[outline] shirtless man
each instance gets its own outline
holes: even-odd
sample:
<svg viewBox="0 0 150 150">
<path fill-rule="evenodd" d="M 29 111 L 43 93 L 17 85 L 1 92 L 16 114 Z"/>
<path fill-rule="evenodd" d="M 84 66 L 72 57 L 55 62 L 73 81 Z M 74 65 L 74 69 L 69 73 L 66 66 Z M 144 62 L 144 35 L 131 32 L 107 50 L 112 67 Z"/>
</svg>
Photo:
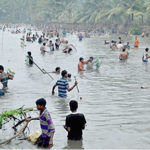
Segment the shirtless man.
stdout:
<svg viewBox="0 0 150 150">
<path fill-rule="evenodd" d="M 129 53 L 125 51 L 127 50 L 124 48 L 123 48 L 122 52 L 120 54 L 119 59 L 122 60 L 126 60 L 128 57 Z"/>
<path fill-rule="evenodd" d="M 43 43 L 43 44 L 40 48 L 41 53 L 45 53 L 46 51 L 46 43 Z"/>
<path fill-rule="evenodd" d="M 66 41 L 66 46 L 64 50 L 62 51 L 65 53 L 70 53 L 72 50 L 71 46 L 72 48 L 73 46 L 73 45 L 68 43 L 68 41 Z"/>
<path fill-rule="evenodd" d="M 51 73 L 60 74 L 61 70 L 61 68 L 60 67 L 56 67 L 55 71 L 54 71 Z"/>
</svg>

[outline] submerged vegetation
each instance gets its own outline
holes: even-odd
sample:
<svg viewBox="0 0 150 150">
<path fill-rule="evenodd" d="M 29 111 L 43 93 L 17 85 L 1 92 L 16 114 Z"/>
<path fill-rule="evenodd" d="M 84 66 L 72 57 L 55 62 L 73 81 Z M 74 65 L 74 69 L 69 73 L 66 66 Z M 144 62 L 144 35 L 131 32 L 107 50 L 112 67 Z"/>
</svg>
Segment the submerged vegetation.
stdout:
<svg viewBox="0 0 150 150">
<path fill-rule="evenodd" d="M 5 111 L 0 114 L 0 129 L 2 127 L 3 123 L 5 124 L 11 120 L 12 119 L 17 120 L 15 119 L 19 120 L 15 117 L 19 115 L 22 119 L 22 116 L 24 116 L 26 112 L 34 111 L 34 109 L 32 108 L 24 108 L 26 109 L 21 108 L 19 109 L 12 110 L 8 111 Z"/>
<path fill-rule="evenodd" d="M 77 23 L 93 23 L 114 24 L 140 24 L 138 25 L 144 24 L 149 25 L 150 23 L 150 0 L 94 0 L 10 0 L 1 0 L 0 3 L 0 22 L 23 22 L 27 23 L 38 22 L 54 22 Z"/>
</svg>

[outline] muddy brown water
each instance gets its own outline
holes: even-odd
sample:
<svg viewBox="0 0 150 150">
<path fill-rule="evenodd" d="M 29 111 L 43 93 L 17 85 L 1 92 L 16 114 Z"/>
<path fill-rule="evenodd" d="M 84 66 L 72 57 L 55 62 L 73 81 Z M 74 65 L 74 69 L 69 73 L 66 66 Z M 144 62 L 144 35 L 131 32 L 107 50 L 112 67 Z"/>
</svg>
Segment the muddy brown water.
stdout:
<svg viewBox="0 0 150 150">
<path fill-rule="evenodd" d="M 14 70 L 16 74 L 14 80 L 9 82 L 9 88 L 8 92 L 4 97 L 0 97 L 0 112 L 7 110 L 19 108 L 23 105 L 26 107 L 35 107 L 35 103 L 36 99 L 43 97 L 47 100 L 47 107 L 51 114 L 56 130 L 54 138 L 54 144 L 53 149 L 59 148 L 63 149 L 64 148 L 112 148 L 150 148 L 150 89 L 145 89 L 141 90 L 140 86 L 150 86 L 150 67 L 149 63 L 146 64 L 142 63 L 141 59 L 145 47 L 149 46 L 149 40 L 140 39 L 140 47 L 137 51 L 133 49 L 129 51 L 130 54 L 128 60 L 124 62 L 120 62 L 118 58 L 120 52 L 110 50 L 109 46 L 104 46 L 104 38 L 109 40 L 113 37 L 92 37 L 89 39 L 85 39 L 81 42 L 79 42 L 76 36 L 69 35 L 66 39 L 67 39 L 77 47 L 77 53 L 74 49 L 72 55 L 63 54 L 60 50 L 56 51 L 52 54 L 47 53 L 43 56 L 39 51 L 40 46 L 37 42 L 33 43 L 26 43 L 27 46 L 24 49 L 20 47 L 20 42 L 21 34 L 12 34 L 7 31 L 4 33 L 3 50 L 2 47 L 2 32 L 0 32 L 0 64 L 4 65 L 6 72 L 9 67 Z M 42 68 L 48 71 L 53 71 L 58 65 L 63 69 L 69 70 L 67 71 L 72 74 L 72 81 L 69 85 L 73 85 L 74 80 L 73 76 L 77 76 L 77 81 L 78 79 L 80 93 L 78 94 L 76 87 L 72 92 L 68 93 L 68 97 L 65 101 L 55 96 L 51 96 L 51 90 L 56 80 L 60 78 L 60 75 L 52 75 L 55 80 L 51 80 L 47 75 L 42 74 L 36 66 L 30 67 L 26 66 L 25 61 L 25 56 L 27 51 L 31 51 L 35 62 Z M 79 103 L 79 110 L 77 111 L 84 113 L 87 121 L 87 126 L 83 133 L 83 142 L 67 142 L 67 134 L 63 127 L 66 115 L 70 113 L 68 104 L 71 99 L 76 99 Z M 102 56 L 102 64 L 99 71 L 93 70 L 86 71 L 83 75 L 77 73 L 77 68 L 78 60 L 80 56 L 87 58 L 90 56 Z M 6 149 L 17 148 L 23 148 L 34 149 L 36 148 L 31 142 L 25 141 L 14 140 L 8 144 L 1 147 Z M 30 133 L 40 130 L 39 121 L 33 121 L 30 125 Z M 9 138 L 9 132 L 0 130 L 0 141 Z M 133 38 L 124 39 L 133 43 Z M 84 98 L 81 100 L 78 98 L 80 97 Z M 117 36 L 112 38 L 117 39 Z"/>
</svg>

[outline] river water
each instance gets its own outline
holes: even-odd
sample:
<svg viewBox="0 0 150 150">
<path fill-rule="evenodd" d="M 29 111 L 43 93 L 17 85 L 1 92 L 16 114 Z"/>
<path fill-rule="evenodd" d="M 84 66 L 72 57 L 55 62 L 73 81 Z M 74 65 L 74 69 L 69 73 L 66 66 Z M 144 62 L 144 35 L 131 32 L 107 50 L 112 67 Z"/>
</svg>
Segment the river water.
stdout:
<svg viewBox="0 0 150 150">
<path fill-rule="evenodd" d="M 6 31 L 3 36 L 3 49 L 2 46 L 2 32 L 0 32 L 0 64 L 4 65 L 6 72 L 8 67 L 9 68 L 13 69 L 16 73 L 13 81 L 9 81 L 9 88 L 8 92 L 4 97 L 0 97 L 0 112 L 7 110 L 19 108 L 23 105 L 26 107 L 35 107 L 35 101 L 39 98 L 44 97 L 47 101 L 47 107 L 51 114 L 56 130 L 54 138 L 54 149 L 73 148 L 97 149 L 98 148 L 104 149 L 105 148 L 119 148 L 117 149 L 126 148 L 150 148 L 150 89 L 141 89 L 140 86 L 150 86 L 149 78 L 150 76 L 150 65 L 142 63 L 141 58 L 143 54 L 145 47 L 147 47 L 149 42 L 147 39 L 140 39 L 140 47 L 138 50 L 132 49 L 129 51 L 130 55 L 126 62 L 120 62 L 118 58 L 120 52 L 110 50 L 109 46 L 104 45 L 104 39 L 116 39 L 119 37 L 96 37 L 85 39 L 80 43 L 75 35 L 66 37 L 70 43 L 74 44 L 77 48 L 77 52 L 75 51 L 70 55 L 63 54 L 61 51 L 56 51 L 52 54 L 47 53 L 43 56 L 39 51 L 40 46 L 37 42 L 33 43 L 26 43 L 27 46 L 24 49 L 20 47 L 20 42 L 21 34 L 12 34 Z M 72 92 L 68 93 L 68 97 L 65 101 L 55 96 L 50 95 L 52 87 L 60 77 L 60 75 L 52 75 L 55 80 L 51 80 L 47 75 L 42 74 L 36 66 L 30 67 L 26 66 L 25 61 L 25 56 L 27 51 L 31 51 L 35 62 L 42 68 L 48 71 L 52 71 L 58 66 L 72 74 L 72 81 L 69 85 L 73 85 L 74 81 L 73 76 L 76 76 L 79 83 L 79 87 L 80 93 L 78 94 L 76 87 Z M 70 112 L 68 104 L 71 99 L 75 99 L 78 100 L 79 106 L 78 111 L 85 114 L 87 125 L 83 133 L 83 142 L 67 142 L 67 134 L 63 127 L 65 122 L 65 118 Z M 80 56 L 84 57 L 85 59 L 91 56 L 101 56 L 102 64 L 99 71 L 93 70 L 84 72 L 84 74 L 78 74 L 77 69 L 78 60 Z M 13 140 L 12 142 L 0 148 L 36 148 L 32 143 L 25 141 Z M 39 121 L 33 121 L 30 125 L 30 133 L 40 130 Z M 1 134 L 0 137 L 0 141 L 9 138 L 9 135 Z M 129 40 L 132 44 L 134 39 L 131 37 L 127 39 L 124 37 L 125 41 Z M 82 96 L 82 101 L 78 98 Z"/>
</svg>

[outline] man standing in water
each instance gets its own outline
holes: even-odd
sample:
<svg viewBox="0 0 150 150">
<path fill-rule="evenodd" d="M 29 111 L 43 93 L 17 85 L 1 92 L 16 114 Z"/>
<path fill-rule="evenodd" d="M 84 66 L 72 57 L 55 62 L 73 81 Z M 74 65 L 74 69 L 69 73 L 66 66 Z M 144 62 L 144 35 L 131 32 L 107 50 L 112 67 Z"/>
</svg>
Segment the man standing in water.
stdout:
<svg viewBox="0 0 150 150">
<path fill-rule="evenodd" d="M 64 127 L 68 133 L 68 140 L 82 140 L 82 130 L 85 129 L 86 120 L 83 114 L 79 113 L 77 113 L 78 104 L 77 101 L 73 100 L 71 100 L 69 104 L 70 105 L 70 109 L 72 113 L 73 114 L 68 115 L 66 118 L 65 126 Z"/>
<path fill-rule="evenodd" d="M 91 60 L 89 58 L 87 61 L 83 61 L 85 60 L 81 57 L 79 59 L 78 67 L 78 71 L 85 71 L 84 66 L 86 64 Z"/>
<path fill-rule="evenodd" d="M 64 48 L 63 52 L 66 53 L 70 53 L 72 50 L 71 46 L 72 47 L 76 49 L 73 45 L 68 43 L 68 42 L 67 40 L 65 44 L 66 44 L 65 50 Z"/>
<path fill-rule="evenodd" d="M 148 62 L 148 60 L 150 57 L 148 53 L 149 49 L 150 48 L 146 48 L 145 51 L 144 55 L 143 53 L 142 61 L 144 62 Z"/>
<path fill-rule="evenodd" d="M 40 48 L 41 53 L 45 53 L 46 51 L 46 43 L 43 43 L 43 44 Z"/>
<path fill-rule="evenodd" d="M 127 50 L 124 48 L 123 48 L 122 52 L 120 54 L 119 59 L 122 60 L 126 60 L 128 57 L 129 53 L 125 51 Z"/>
<path fill-rule="evenodd" d="M 4 68 L 1 64 L 0 66 L 0 81 L 3 85 L 3 89 L 2 90 L 8 89 L 7 88 L 8 81 L 10 78 L 10 81 L 11 79 L 12 81 L 14 76 L 4 72 Z"/>
<path fill-rule="evenodd" d="M 134 47 L 137 48 L 139 47 L 139 41 L 137 37 L 135 38 Z"/>
<path fill-rule="evenodd" d="M 67 90 L 69 93 L 72 89 L 73 90 L 74 87 L 77 86 L 78 82 L 76 80 L 74 84 L 70 89 L 69 86 L 67 79 L 68 75 L 68 74 L 66 70 L 64 70 L 61 72 L 62 78 L 61 79 L 57 81 L 55 85 L 54 85 L 52 90 L 52 94 L 53 96 L 55 92 L 54 91 L 57 85 L 58 87 L 58 96 L 62 98 L 66 98 L 67 96 Z"/>
<path fill-rule="evenodd" d="M 25 60 L 28 66 L 29 65 L 33 65 L 33 57 L 31 56 L 31 52 L 29 51 L 26 53 L 29 55 L 27 55 Z"/>
<path fill-rule="evenodd" d="M 32 120 L 40 120 L 40 124 L 42 132 L 42 133 L 38 139 L 37 140 L 35 144 L 36 144 L 40 147 L 48 148 L 48 147 L 53 145 L 53 138 L 55 130 L 53 122 L 49 112 L 46 107 L 46 100 L 43 98 L 41 98 L 37 100 L 36 103 L 37 108 L 40 112 L 40 116 L 36 118 L 26 119 L 26 122 L 30 122 Z"/>
</svg>

